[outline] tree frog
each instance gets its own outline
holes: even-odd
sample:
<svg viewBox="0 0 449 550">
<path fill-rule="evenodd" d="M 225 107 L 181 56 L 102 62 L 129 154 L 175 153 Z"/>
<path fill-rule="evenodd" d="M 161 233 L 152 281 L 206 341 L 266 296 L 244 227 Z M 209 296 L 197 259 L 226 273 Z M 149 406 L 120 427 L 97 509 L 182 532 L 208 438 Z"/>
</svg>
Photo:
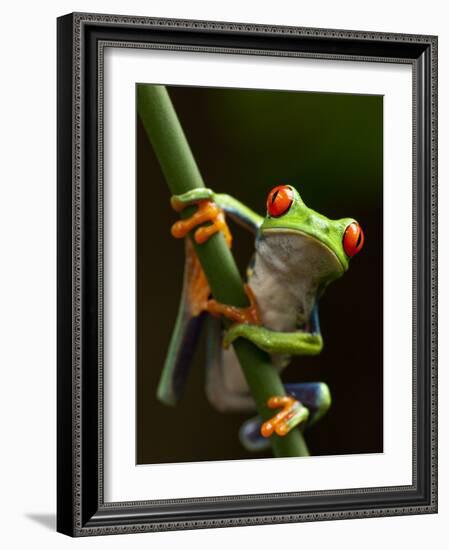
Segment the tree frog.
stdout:
<svg viewBox="0 0 449 550">
<path fill-rule="evenodd" d="M 281 371 L 295 355 L 315 355 L 321 352 L 323 344 L 319 323 L 318 302 L 326 287 L 348 269 L 350 259 L 363 248 L 364 234 L 359 223 L 351 218 L 332 220 L 306 206 L 298 191 L 292 185 L 278 185 L 268 193 L 266 217 L 262 217 L 231 196 L 214 192 L 207 188 L 199 188 L 171 198 L 174 210 L 181 211 L 187 206 L 196 205 L 197 209 L 191 217 L 177 222 L 172 227 L 173 237 L 184 238 L 192 229 L 197 243 L 203 243 L 218 231 L 222 231 L 230 247 L 232 238 L 224 215 L 255 233 L 255 253 L 247 272 L 246 290 L 251 305 L 247 308 L 238 308 L 218 303 L 210 297 L 210 290 L 190 240 L 186 238 L 186 259 L 182 297 L 178 316 L 158 389 L 159 400 L 173 405 L 181 395 L 203 320 L 208 319 L 206 392 L 211 405 L 221 411 L 254 412 L 255 405 L 237 358 L 230 344 L 237 338 L 246 338 L 271 356 L 273 367 Z M 257 416 L 245 421 L 240 430 L 241 443 L 249 450 L 260 450 L 269 445 L 269 437 L 274 433 L 282 436 L 298 425 L 307 426 L 317 421 L 329 408 L 331 401 L 329 387 L 323 382 L 285 384 L 286 396 L 271 396 L 268 407 L 281 410 L 265 423 Z M 224 332 L 217 316 L 225 316 L 234 323 Z"/>
</svg>

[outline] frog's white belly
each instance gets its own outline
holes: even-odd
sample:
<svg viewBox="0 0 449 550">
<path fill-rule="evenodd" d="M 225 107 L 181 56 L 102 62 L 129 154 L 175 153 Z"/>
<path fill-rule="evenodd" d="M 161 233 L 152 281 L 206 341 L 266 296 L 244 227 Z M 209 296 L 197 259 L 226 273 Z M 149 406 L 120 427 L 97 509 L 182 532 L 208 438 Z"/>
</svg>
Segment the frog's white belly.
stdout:
<svg viewBox="0 0 449 550">
<path fill-rule="evenodd" d="M 305 235 L 287 231 L 270 235 L 266 238 L 262 237 L 256 244 L 256 252 L 254 268 L 248 279 L 257 301 L 264 326 L 274 331 L 292 332 L 308 323 L 316 298 L 322 291 L 325 282 L 331 280 L 342 269 L 335 255 L 326 247 L 318 241 Z M 221 352 L 209 367 L 207 391 L 211 403 L 220 410 L 254 410 L 255 405 L 233 348 Z M 289 358 L 285 356 L 272 356 L 273 364 L 276 368 L 280 369 L 288 364 Z"/>
</svg>

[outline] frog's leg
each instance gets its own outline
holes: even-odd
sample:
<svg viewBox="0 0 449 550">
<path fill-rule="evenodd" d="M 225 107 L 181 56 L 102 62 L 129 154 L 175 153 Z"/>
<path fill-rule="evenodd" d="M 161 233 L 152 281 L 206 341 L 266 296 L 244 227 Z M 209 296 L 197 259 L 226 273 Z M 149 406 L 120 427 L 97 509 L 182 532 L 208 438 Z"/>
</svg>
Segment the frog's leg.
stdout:
<svg viewBox="0 0 449 550">
<path fill-rule="evenodd" d="M 301 404 L 309 410 L 310 414 L 304 424 L 304 429 L 306 429 L 315 423 L 326 413 L 330 406 L 331 402 L 330 392 L 327 384 L 320 382 L 311 382 L 309 383 L 300 383 L 286 384 L 285 387 L 287 393 L 298 400 Z M 261 431 L 262 421 L 260 417 L 256 416 L 245 421 L 242 425 L 239 431 L 239 437 L 244 447 L 250 451 L 261 451 L 267 449 L 270 445 L 269 440 L 262 435 Z"/>
<path fill-rule="evenodd" d="M 206 339 L 206 366 L 205 389 L 208 400 L 213 408 L 224 413 L 235 412 L 240 413 L 244 412 L 253 413 L 255 409 L 254 399 L 247 390 L 246 382 L 237 357 L 233 349 L 223 350 L 222 341 L 223 330 L 221 320 L 209 315 L 205 317 Z"/>
<path fill-rule="evenodd" d="M 332 400 L 329 388 L 327 384 L 323 382 L 309 382 L 305 383 L 293 383 L 285 384 L 286 392 L 300 401 L 309 409 L 310 413 L 306 426 L 306 428 L 314 424 L 324 416 L 331 405 Z"/>
<path fill-rule="evenodd" d="M 158 398 L 166 404 L 175 404 L 180 397 L 189 373 L 191 362 L 204 319 L 203 313 L 205 310 L 210 291 L 206 278 L 194 250 L 190 239 L 185 239 L 185 264 L 182 294 L 175 326 L 169 346 L 157 392 Z"/>
<path fill-rule="evenodd" d="M 202 314 L 205 310 L 210 292 L 207 280 L 197 257 L 190 239 L 186 238 L 184 279 L 181 299 L 175 326 L 170 343 L 157 391 L 158 399 L 167 404 L 175 404 L 180 396 L 185 384 L 203 320 Z M 184 238 L 191 230 L 209 220 L 213 224 L 195 229 L 195 242 L 202 243 L 217 231 L 223 231 L 230 245 L 231 236 L 226 224 L 222 210 L 211 201 L 213 194 L 211 190 L 202 188 L 193 190 L 183 195 L 172 197 L 171 202 L 174 209 L 179 212 L 191 204 L 197 204 L 198 210 L 189 218 L 178 221 L 172 227 L 172 234 L 177 238 Z"/>
<path fill-rule="evenodd" d="M 224 343 L 225 347 L 229 346 L 237 337 L 243 337 L 249 340 L 263 350 L 271 354 L 296 355 L 314 355 L 321 352 L 323 343 L 319 326 L 317 304 L 312 310 L 310 325 L 311 332 L 302 331 L 286 332 L 274 331 L 262 326 L 258 326 L 252 319 L 242 319 L 236 314 L 244 310 L 234 311 L 239 308 L 231 308 L 222 304 L 217 304 L 213 301 L 208 301 L 216 312 L 224 315 L 235 322 L 225 334 Z M 274 432 L 280 435 L 285 435 L 293 428 L 307 419 L 308 411 L 300 402 L 289 396 L 272 396 L 266 404 L 271 408 L 281 408 L 283 409 L 261 426 L 261 434 L 265 437 L 270 437 Z M 251 304 L 257 311 L 257 305 Z"/>
</svg>

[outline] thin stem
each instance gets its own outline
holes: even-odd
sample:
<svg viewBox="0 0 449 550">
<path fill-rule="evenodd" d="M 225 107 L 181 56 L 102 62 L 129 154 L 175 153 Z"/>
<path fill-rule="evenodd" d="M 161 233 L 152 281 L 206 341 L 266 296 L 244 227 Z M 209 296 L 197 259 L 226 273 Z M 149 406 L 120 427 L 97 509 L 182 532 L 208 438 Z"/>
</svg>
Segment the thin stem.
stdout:
<svg viewBox="0 0 449 550">
<path fill-rule="evenodd" d="M 171 194 L 180 194 L 205 185 L 165 86 L 147 85 L 139 84 L 137 88 L 137 102 L 139 114 L 148 137 L 151 142 L 170 190 Z M 227 246 L 222 234 L 217 234 L 201 245 L 193 244 L 207 278 L 212 292 L 217 301 L 239 307 L 247 306 L 248 302 L 240 275 L 231 252 Z M 233 344 L 258 411 L 264 421 L 273 416 L 273 411 L 267 407 L 267 402 L 270 397 L 276 395 L 285 395 L 285 390 L 278 374 L 272 365 L 268 355 L 245 339 L 239 338 Z M 300 430 L 295 429 L 282 438 L 274 435 L 270 438 L 275 456 L 283 457 L 294 456 L 308 456 L 308 450 Z M 189 216 L 189 208 L 181 214 Z"/>
</svg>

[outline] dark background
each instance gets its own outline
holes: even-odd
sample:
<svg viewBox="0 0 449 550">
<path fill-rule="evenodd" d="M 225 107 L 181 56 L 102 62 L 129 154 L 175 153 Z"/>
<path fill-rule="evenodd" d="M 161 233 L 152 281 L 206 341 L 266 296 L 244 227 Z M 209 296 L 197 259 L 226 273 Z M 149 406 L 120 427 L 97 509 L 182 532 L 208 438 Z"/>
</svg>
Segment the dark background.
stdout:
<svg viewBox="0 0 449 550">
<path fill-rule="evenodd" d="M 266 195 L 271 188 L 283 182 L 295 186 L 308 206 L 330 218 L 355 217 L 365 230 L 365 247 L 352 261 L 348 273 L 330 285 L 320 302 L 320 317 L 325 350 L 317 357 L 295 357 L 283 373 L 284 381 L 324 381 L 330 386 L 333 402 L 328 414 L 305 434 L 312 455 L 383 452 L 383 331 L 382 188 L 383 156 L 383 100 L 380 96 L 180 87 L 167 87 L 206 184 L 218 192 L 227 192 L 264 215 Z M 152 149 L 139 120 L 137 120 L 137 307 L 138 314 L 137 409 L 137 463 L 150 463 L 238 459 L 271 456 L 271 452 L 251 454 L 242 449 L 237 431 L 249 414 L 219 414 L 208 404 L 204 389 L 204 340 L 199 347 L 184 396 L 175 408 L 157 402 L 156 389 L 176 316 L 181 289 L 184 257 L 183 243 L 170 237 L 170 226 L 178 218 L 169 206 L 169 192 Z M 253 236 L 232 224 L 234 237 L 233 252 L 243 275 L 254 248 Z"/>
</svg>

